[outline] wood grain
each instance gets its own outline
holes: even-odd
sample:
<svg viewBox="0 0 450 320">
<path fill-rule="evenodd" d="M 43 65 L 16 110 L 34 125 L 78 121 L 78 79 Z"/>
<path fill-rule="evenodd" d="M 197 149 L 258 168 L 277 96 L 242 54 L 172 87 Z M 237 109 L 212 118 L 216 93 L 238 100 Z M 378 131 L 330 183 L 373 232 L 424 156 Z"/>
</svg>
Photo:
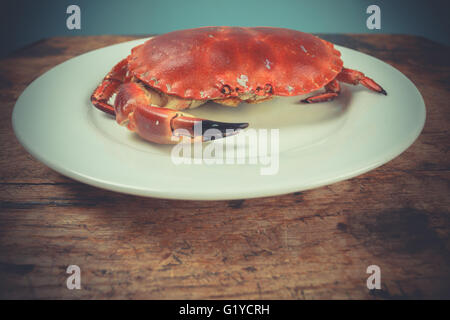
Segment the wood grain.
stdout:
<svg viewBox="0 0 450 320">
<path fill-rule="evenodd" d="M 328 40 L 374 56 L 394 66 L 411 79 L 423 94 L 427 108 L 427 121 L 422 135 L 406 152 L 384 166 L 356 178 L 313 190 L 269 198 L 234 201 L 176 201 L 123 195 L 85 185 L 62 176 L 33 159 L 20 145 L 14 136 L 11 125 L 11 113 L 16 99 L 30 82 L 57 64 L 82 53 L 116 43 L 139 38 L 130 36 L 105 36 L 54 38 L 41 41 L 0 60 L 0 96 L 2 116 L 0 124 L 0 298 L 115 299 L 125 298 L 168 299 L 377 299 L 450 298 L 449 183 L 450 179 L 449 134 L 450 114 L 449 110 L 450 68 L 448 60 L 449 48 L 419 37 L 396 35 L 321 35 Z M 65 286 L 67 265 L 78 264 L 82 271 L 82 290 L 68 290 Z M 373 264 L 380 266 L 382 274 L 382 290 L 369 291 L 366 287 L 366 267 Z"/>
</svg>

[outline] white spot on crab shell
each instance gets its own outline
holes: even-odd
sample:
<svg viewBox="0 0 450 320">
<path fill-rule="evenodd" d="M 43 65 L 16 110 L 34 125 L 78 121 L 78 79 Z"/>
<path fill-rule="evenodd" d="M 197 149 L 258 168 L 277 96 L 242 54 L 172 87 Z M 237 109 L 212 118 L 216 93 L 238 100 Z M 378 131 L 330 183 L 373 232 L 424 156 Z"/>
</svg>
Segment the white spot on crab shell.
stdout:
<svg viewBox="0 0 450 320">
<path fill-rule="evenodd" d="M 287 87 L 286 85 L 286 88 L 290 94 L 294 89 L 292 86 L 288 85 Z"/>
<path fill-rule="evenodd" d="M 205 97 L 205 92 L 204 91 L 200 91 L 200 95 L 202 99 L 203 98 Z"/>
<path fill-rule="evenodd" d="M 307 53 L 307 51 L 303 45 L 300 46 L 302 50 L 306 53 Z"/>
<path fill-rule="evenodd" d="M 270 64 L 272 63 L 266 58 L 265 61 L 265 67 L 270 70 L 271 68 Z"/>
<path fill-rule="evenodd" d="M 126 104 L 126 108 L 127 107 L 131 105 L 135 105 L 136 104 L 136 100 L 133 98 L 132 98 L 128 100 Z"/>
<path fill-rule="evenodd" d="M 170 84 L 166 84 L 167 91 L 169 91 L 170 93 L 171 89 L 172 89 Z"/>
<path fill-rule="evenodd" d="M 155 123 L 157 125 L 159 125 L 159 121 L 157 119 Z"/>
<path fill-rule="evenodd" d="M 211 38 L 215 37 L 211 34 L 207 35 Z"/>
<path fill-rule="evenodd" d="M 158 80 L 158 79 L 154 77 L 153 76 L 150 80 L 154 81 L 154 84 L 157 85 L 159 81 Z"/>
<path fill-rule="evenodd" d="M 143 77 L 143 78 L 148 76 L 149 75 L 149 71 L 144 72 L 142 75 L 141 73 L 141 77 Z"/>
<path fill-rule="evenodd" d="M 244 75 L 242 75 L 236 79 L 239 84 L 240 85 L 246 88 L 247 88 L 248 76 Z"/>
</svg>

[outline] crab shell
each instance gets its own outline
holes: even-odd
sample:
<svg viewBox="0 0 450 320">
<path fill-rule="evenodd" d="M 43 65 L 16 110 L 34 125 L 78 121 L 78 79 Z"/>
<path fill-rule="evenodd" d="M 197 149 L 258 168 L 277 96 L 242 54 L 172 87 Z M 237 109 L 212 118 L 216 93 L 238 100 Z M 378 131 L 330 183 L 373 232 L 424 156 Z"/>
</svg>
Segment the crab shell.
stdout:
<svg viewBox="0 0 450 320">
<path fill-rule="evenodd" d="M 323 87 L 331 81 L 341 72 L 343 65 L 339 51 L 330 43 L 310 34 L 283 28 L 257 27 L 205 27 L 195 29 L 176 31 L 154 37 L 133 49 L 128 59 L 128 71 L 135 77 L 147 85 L 169 95 L 174 95 L 184 99 L 199 100 L 224 99 L 250 93 L 259 96 L 295 96 L 308 93 Z"/>
</svg>

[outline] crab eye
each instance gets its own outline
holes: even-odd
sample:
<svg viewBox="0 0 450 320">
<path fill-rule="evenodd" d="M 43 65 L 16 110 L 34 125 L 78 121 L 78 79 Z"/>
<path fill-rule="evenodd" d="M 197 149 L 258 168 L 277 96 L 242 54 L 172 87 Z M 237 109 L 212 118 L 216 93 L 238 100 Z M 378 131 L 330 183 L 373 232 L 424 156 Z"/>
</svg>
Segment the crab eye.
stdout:
<svg viewBox="0 0 450 320">
<path fill-rule="evenodd" d="M 272 94 L 273 92 L 273 88 L 271 84 L 266 84 L 264 88 L 264 91 L 267 93 Z"/>
<path fill-rule="evenodd" d="M 229 85 L 223 85 L 221 89 L 221 92 L 226 95 L 230 94 L 232 91 L 232 90 Z"/>
</svg>

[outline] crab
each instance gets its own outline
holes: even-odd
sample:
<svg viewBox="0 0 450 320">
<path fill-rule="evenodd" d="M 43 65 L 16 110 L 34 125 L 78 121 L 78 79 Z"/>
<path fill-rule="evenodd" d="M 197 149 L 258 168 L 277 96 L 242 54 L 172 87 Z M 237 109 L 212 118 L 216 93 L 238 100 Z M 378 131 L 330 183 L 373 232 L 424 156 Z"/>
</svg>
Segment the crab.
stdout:
<svg viewBox="0 0 450 320">
<path fill-rule="evenodd" d="M 115 65 L 92 94 L 91 101 L 98 109 L 115 116 L 116 121 L 146 140 L 161 144 L 178 143 L 181 135 L 191 142 L 213 140 L 217 135 L 207 133 L 213 129 L 224 137 L 232 135 L 247 127 L 248 123 L 225 123 L 196 117 L 184 112 L 210 101 L 229 107 L 237 107 L 241 102 L 252 103 L 261 103 L 276 97 L 304 95 L 323 88 L 322 92 L 316 92 L 301 101 L 307 103 L 330 101 L 340 94 L 340 82 L 356 85 L 360 84 L 375 92 L 387 95 L 381 86 L 361 72 L 343 67 L 340 53 L 333 44 L 308 33 L 282 28 L 260 27 L 205 27 L 193 29 L 176 31 L 156 36 L 133 48 L 130 55 Z M 108 102 L 115 95 L 113 106 Z"/>
</svg>

